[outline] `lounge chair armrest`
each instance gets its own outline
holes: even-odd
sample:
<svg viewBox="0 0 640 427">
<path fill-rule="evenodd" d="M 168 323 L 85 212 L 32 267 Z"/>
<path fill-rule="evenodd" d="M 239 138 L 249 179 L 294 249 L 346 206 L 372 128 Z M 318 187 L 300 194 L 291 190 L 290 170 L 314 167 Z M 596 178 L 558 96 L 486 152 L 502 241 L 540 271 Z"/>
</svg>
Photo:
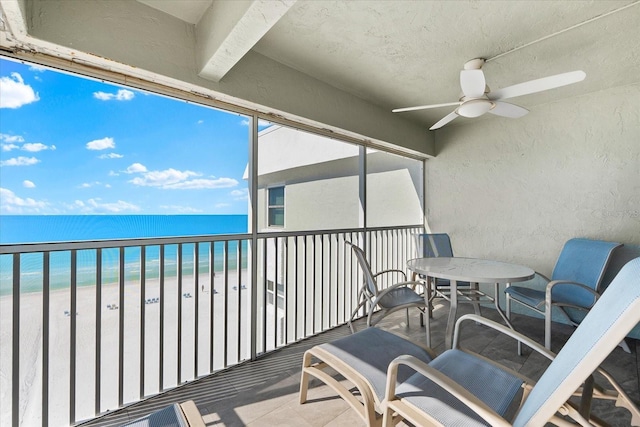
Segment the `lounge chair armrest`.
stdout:
<svg viewBox="0 0 640 427">
<path fill-rule="evenodd" d="M 593 304 L 589 307 L 582 307 L 585 308 L 591 308 L 595 303 L 600 296 L 600 294 L 591 288 L 583 284 L 576 282 L 572 281 L 560 280 L 556 280 L 548 283 L 546 287 L 545 299 L 548 303 L 549 301 L 553 303 L 552 296 L 552 291 L 553 287 L 560 284 L 564 285 L 568 285 L 575 286 L 584 290 L 590 293 L 594 296 L 594 300 Z"/>
<path fill-rule="evenodd" d="M 373 276 L 374 278 L 380 275 L 390 273 L 401 273 L 404 278 L 405 281 L 407 279 L 406 274 L 404 271 L 397 269 L 388 269 L 375 273 Z"/>
<path fill-rule="evenodd" d="M 473 314 L 467 314 L 460 317 L 455 325 L 453 341 L 453 348 L 458 348 L 459 332 L 461 324 L 465 321 L 471 320 L 489 327 L 510 337 L 524 344 L 551 360 L 555 359 L 555 354 L 541 345 L 524 335 L 506 326 L 480 316 Z"/>
<path fill-rule="evenodd" d="M 384 406 L 395 397 L 395 389 L 397 381 L 397 373 L 399 365 L 405 365 L 437 384 L 455 397 L 485 420 L 491 425 L 496 427 L 511 426 L 508 422 L 487 405 L 459 384 L 439 371 L 431 367 L 414 356 L 406 355 L 402 355 L 393 360 L 389 365 L 387 373 L 386 395 L 383 404 Z"/>
</svg>

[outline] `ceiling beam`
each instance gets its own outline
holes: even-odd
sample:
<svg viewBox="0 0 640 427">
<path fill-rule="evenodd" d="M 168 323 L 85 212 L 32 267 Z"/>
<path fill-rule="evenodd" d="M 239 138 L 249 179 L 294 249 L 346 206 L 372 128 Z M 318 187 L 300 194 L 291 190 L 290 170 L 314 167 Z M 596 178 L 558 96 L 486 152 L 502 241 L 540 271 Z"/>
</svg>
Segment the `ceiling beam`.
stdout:
<svg viewBox="0 0 640 427">
<path fill-rule="evenodd" d="M 5 18 L 3 20 L 9 31 L 0 31 L 2 37 L 5 37 L 11 34 L 17 38 L 23 38 L 27 36 L 27 28 L 26 21 L 25 4 L 23 0 L 14 0 L 10 1 L 3 1 L 0 5 L 0 9 Z M 5 44 L 5 40 L 3 40 L 3 45 Z M 6 42 L 14 42 L 12 40 Z"/>
<path fill-rule="evenodd" d="M 254 0 L 230 1 L 214 0 L 196 26 L 196 51 L 200 77 L 217 82 L 221 80 L 244 56 L 289 9 L 297 0 L 284 0 L 276 1 Z"/>
</svg>

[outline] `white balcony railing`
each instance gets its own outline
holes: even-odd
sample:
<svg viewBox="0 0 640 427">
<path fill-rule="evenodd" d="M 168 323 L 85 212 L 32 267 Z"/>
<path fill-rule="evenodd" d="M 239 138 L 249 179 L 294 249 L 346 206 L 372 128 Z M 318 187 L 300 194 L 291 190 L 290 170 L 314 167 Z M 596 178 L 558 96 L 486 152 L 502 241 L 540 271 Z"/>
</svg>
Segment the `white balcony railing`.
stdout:
<svg viewBox="0 0 640 427">
<path fill-rule="evenodd" d="M 412 235 L 422 230 L 421 225 L 385 228 L 271 233 L 44 244 L 0 245 L 4 281 L 9 281 L 7 295 L 0 296 L 1 425 L 73 425 L 245 361 L 345 323 L 355 305 L 361 278 L 357 265 L 344 243 L 349 240 L 366 249 L 373 269 L 405 268 L 406 262 L 416 254 Z"/>
</svg>

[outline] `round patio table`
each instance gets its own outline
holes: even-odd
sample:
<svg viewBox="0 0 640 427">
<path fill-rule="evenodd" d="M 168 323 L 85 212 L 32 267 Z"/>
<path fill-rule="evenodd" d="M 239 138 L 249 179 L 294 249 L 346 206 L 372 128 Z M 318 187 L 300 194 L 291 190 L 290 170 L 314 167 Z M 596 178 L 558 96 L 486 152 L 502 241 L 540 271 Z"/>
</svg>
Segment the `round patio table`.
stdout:
<svg viewBox="0 0 640 427">
<path fill-rule="evenodd" d="M 434 258 L 420 258 L 412 259 L 407 262 L 408 269 L 427 278 L 437 278 L 449 280 L 451 285 L 450 308 L 445 335 L 445 346 L 448 350 L 452 347 L 453 333 L 458 303 L 457 282 L 461 281 L 473 283 L 494 283 L 495 294 L 493 299 L 496 309 L 509 328 L 514 329 L 507 317 L 499 306 L 499 285 L 504 284 L 508 286 L 514 282 L 526 281 L 534 277 L 535 273 L 532 269 L 521 265 L 491 260 L 471 258 L 453 257 L 436 257 Z M 427 319 L 427 346 L 431 346 L 430 335 L 429 319 Z"/>
</svg>

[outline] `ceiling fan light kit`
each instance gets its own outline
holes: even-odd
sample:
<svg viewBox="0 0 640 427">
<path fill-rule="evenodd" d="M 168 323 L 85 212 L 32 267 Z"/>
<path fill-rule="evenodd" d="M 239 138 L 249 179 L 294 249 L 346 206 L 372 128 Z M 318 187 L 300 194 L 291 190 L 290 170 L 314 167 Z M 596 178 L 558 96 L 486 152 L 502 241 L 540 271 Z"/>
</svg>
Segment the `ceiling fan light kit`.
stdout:
<svg viewBox="0 0 640 427">
<path fill-rule="evenodd" d="M 527 114 L 528 110 L 517 105 L 500 101 L 507 99 L 539 92 L 583 81 L 587 74 L 579 70 L 546 77 L 517 84 L 493 92 L 487 87 L 482 67 L 486 60 L 482 58 L 476 58 L 465 63 L 460 73 L 460 84 L 463 94 L 458 102 L 392 109 L 393 113 L 441 107 L 451 105 L 459 105 L 456 109 L 432 126 L 429 130 L 435 130 L 447 124 L 459 116 L 470 118 L 480 117 L 488 112 L 499 116 L 511 118 L 518 118 Z"/>
<path fill-rule="evenodd" d="M 490 111 L 495 107 L 495 103 L 485 99 L 473 99 L 462 103 L 455 111 L 458 115 L 469 118 L 473 118 L 478 117 Z"/>
</svg>

